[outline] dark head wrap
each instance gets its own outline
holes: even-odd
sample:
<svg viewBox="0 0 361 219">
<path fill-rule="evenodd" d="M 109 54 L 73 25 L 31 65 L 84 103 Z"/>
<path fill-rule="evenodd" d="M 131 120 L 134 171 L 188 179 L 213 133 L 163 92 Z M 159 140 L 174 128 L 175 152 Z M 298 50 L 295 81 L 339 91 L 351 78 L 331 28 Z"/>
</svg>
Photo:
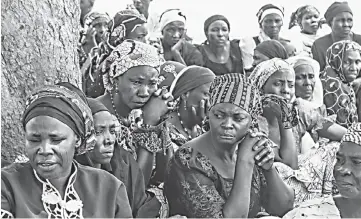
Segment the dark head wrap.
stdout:
<svg viewBox="0 0 361 219">
<path fill-rule="evenodd" d="M 146 18 L 136 10 L 124 10 L 117 13 L 109 24 L 110 34 L 109 42 L 112 46 L 116 46 L 127 38 L 131 32 L 133 32 L 136 28 L 137 27 L 145 23 L 146 23 Z"/>
<path fill-rule="evenodd" d="M 213 82 L 215 75 L 210 69 L 204 67 L 196 66 L 189 66 L 185 68 L 177 75 L 170 88 L 170 91 L 175 99 L 179 98 L 181 95 L 194 89 L 205 84 Z"/>
<path fill-rule="evenodd" d="M 24 128 L 31 119 L 40 116 L 48 116 L 58 120 L 70 127 L 81 140 L 81 145 L 76 148 L 76 155 L 82 154 L 94 148 L 95 142 L 93 117 L 92 116 L 91 111 L 87 104 L 85 96 L 79 89 L 69 83 L 59 83 L 62 85 L 52 85 L 44 86 L 36 90 L 27 98 L 25 111 L 23 115 L 22 123 Z"/>
<path fill-rule="evenodd" d="M 91 109 L 92 115 L 94 115 L 99 112 L 105 111 L 109 112 L 109 110 L 99 101 L 95 99 L 91 98 L 87 98 L 89 107 Z"/>
<path fill-rule="evenodd" d="M 210 17 L 204 22 L 204 32 L 207 37 L 208 30 L 210 25 L 214 22 L 220 20 L 224 21 L 227 25 L 229 30 L 230 30 L 230 24 L 228 20 L 225 16 L 221 15 L 214 15 Z"/>
<path fill-rule="evenodd" d="M 255 50 L 256 50 L 266 56 L 270 59 L 275 58 L 287 59 L 288 57 L 287 51 L 286 50 L 282 44 L 279 41 L 275 40 L 266 40 L 268 41 L 264 41 L 256 46 Z"/>
<path fill-rule="evenodd" d="M 261 24 L 264 18 L 269 14 L 271 14 L 276 13 L 280 15 L 283 20 L 284 16 L 284 9 L 283 7 L 272 4 L 267 4 L 260 8 L 256 15 L 258 19 L 258 23 Z M 273 10 L 276 9 L 277 11 Z"/>
<path fill-rule="evenodd" d="M 316 11 L 319 15 L 320 14 L 319 10 L 315 7 L 311 5 L 304 5 L 306 6 L 299 7 L 296 11 L 292 13 L 290 21 L 289 28 L 290 29 L 295 26 L 298 25 L 301 27 L 301 24 L 303 16 L 312 11 Z"/>
<path fill-rule="evenodd" d="M 162 79 L 159 86 L 162 87 L 170 87 L 172 83 L 176 77 L 181 71 L 182 70 L 188 66 L 182 64 L 178 62 L 172 61 L 167 61 L 161 65 L 160 70 L 160 76 Z"/>
<path fill-rule="evenodd" d="M 343 12 L 348 12 L 352 14 L 354 14 L 353 13 L 347 2 L 334 2 L 326 11 L 324 15 L 324 16 L 326 20 L 327 24 L 331 25 L 331 22 L 336 15 Z"/>
</svg>

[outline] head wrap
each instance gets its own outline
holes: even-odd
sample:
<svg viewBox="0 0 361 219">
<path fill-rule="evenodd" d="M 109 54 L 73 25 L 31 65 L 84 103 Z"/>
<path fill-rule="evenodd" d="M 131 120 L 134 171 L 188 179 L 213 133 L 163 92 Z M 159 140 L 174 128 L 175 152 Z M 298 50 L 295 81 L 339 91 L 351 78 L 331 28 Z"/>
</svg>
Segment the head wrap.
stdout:
<svg viewBox="0 0 361 219">
<path fill-rule="evenodd" d="M 302 26 L 301 24 L 303 16 L 313 11 L 318 12 L 316 13 L 320 14 L 319 10 L 315 7 L 311 5 L 304 5 L 306 6 L 299 7 L 296 11 L 292 13 L 290 21 L 289 28 L 290 29 L 295 26 L 298 25 L 301 27 Z"/>
<path fill-rule="evenodd" d="M 162 32 L 164 28 L 170 23 L 177 21 L 183 22 L 185 26 L 186 24 L 186 16 L 182 13 L 180 9 L 169 9 L 167 10 L 161 14 L 159 21 L 160 25 L 160 29 Z"/>
<path fill-rule="evenodd" d="M 331 22 L 336 15 L 343 12 L 348 12 L 352 14 L 354 14 L 353 13 L 347 2 L 334 2 L 326 11 L 324 15 L 325 18 L 327 23 L 330 25 Z"/>
<path fill-rule="evenodd" d="M 95 99 L 91 98 L 87 98 L 88 103 L 90 110 L 91 108 L 92 115 L 94 115 L 99 112 L 105 111 L 109 112 L 109 110 L 99 101 Z"/>
<path fill-rule="evenodd" d="M 109 21 L 111 20 L 108 14 L 106 13 L 102 13 L 94 11 L 87 14 L 84 18 L 84 25 L 88 27 L 93 26 L 99 23 L 103 23 L 104 22 L 108 24 Z"/>
<path fill-rule="evenodd" d="M 256 50 L 266 56 L 270 59 L 275 58 L 287 59 L 288 57 L 287 51 L 286 50 L 282 44 L 279 41 L 275 40 L 266 40 L 268 41 L 264 41 L 257 45 L 255 49 Z"/>
<path fill-rule="evenodd" d="M 102 72 L 104 72 L 103 78 L 104 84 L 105 89 L 109 91 L 113 89 L 114 79 L 124 74 L 130 69 L 134 67 L 143 66 L 147 66 L 159 69 L 160 63 L 160 59 L 156 48 L 147 44 L 141 42 L 130 40 L 126 40 L 115 48 L 111 53 L 106 59 L 102 65 Z"/>
<path fill-rule="evenodd" d="M 271 14 L 275 14 L 279 15 L 283 20 L 284 16 L 284 8 L 282 6 L 278 6 L 273 4 L 268 4 L 261 7 L 261 8 L 256 15 L 258 18 L 258 23 L 261 24 L 263 20 L 266 16 Z"/>
<path fill-rule="evenodd" d="M 315 77 L 315 85 L 313 93 L 311 102 L 316 106 L 319 107 L 323 105 L 323 90 L 321 81 L 319 75 L 320 77 L 320 66 L 318 62 L 313 59 L 309 57 L 303 56 L 295 56 L 288 59 L 287 60 L 288 63 L 295 69 L 300 66 L 302 65 L 306 65 L 310 66 L 313 70 Z"/>
<path fill-rule="evenodd" d="M 210 91 L 210 103 L 212 107 L 220 103 L 230 103 L 235 105 L 239 107 L 248 112 L 251 116 L 253 120 L 253 124 L 255 125 L 257 119 L 262 112 L 262 107 L 260 94 L 258 89 L 251 83 L 247 79 L 244 75 L 236 73 L 232 73 L 219 76 L 217 76 L 211 86 Z"/>
<path fill-rule="evenodd" d="M 70 127 L 81 140 L 81 145 L 76 148 L 76 155 L 82 154 L 94 148 L 95 142 L 93 117 L 90 109 L 84 99 L 86 100 L 85 96 L 79 89 L 72 85 L 66 86 L 61 85 L 48 85 L 37 89 L 26 99 L 26 107 L 23 116 L 22 123 L 24 128 L 31 119 L 40 116 L 48 116 L 58 120 Z M 77 93 L 83 94 L 81 96 Z"/>
<path fill-rule="evenodd" d="M 178 74 L 181 70 L 188 67 L 178 62 L 172 61 L 167 61 L 161 65 L 160 70 L 160 77 L 164 78 L 160 81 L 160 87 L 170 87 L 172 83 Z"/>
<path fill-rule="evenodd" d="M 147 22 L 145 17 L 136 10 L 124 10 L 117 13 L 110 24 L 109 31 L 110 29 L 110 36 L 109 43 L 113 46 L 115 46 L 124 41 L 126 37 L 128 37 L 130 33 L 131 33 L 139 26 Z"/>
<path fill-rule="evenodd" d="M 353 123 L 348 129 L 345 135 L 342 137 L 341 142 L 341 143 L 346 142 L 351 142 L 361 146 L 361 123 Z"/>
<path fill-rule="evenodd" d="M 219 20 L 224 21 L 227 25 L 229 31 L 230 29 L 230 25 L 229 21 L 225 16 L 221 15 L 214 15 L 210 17 L 204 22 L 204 32 L 207 37 L 208 30 L 210 25 L 214 22 Z"/>
<path fill-rule="evenodd" d="M 343 40 L 335 43 L 327 49 L 326 56 L 326 66 L 328 66 L 332 68 L 337 74 L 343 82 L 347 83 L 343 70 L 343 63 L 344 57 L 346 52 L 350 50 L 355 50 L 361 53 L 361 46 L 357 43 L 353 41 L 347 40 Z"/>
<path fill-rule="evenodd" d="M 261 90 L 262 90 L 265 84 L 270 77 L 276 72 L 280 70 L 286 70 L 291 72 L 295 72 L 291 65 L 287 62 L 281 59 L 277 58 L 274 58 L 263 62 L 256 66 L 256 67 L 253 71 L 249 77 L 249 80 L 253 83 Z"/>
<path fill-rule="evenodd" d="M 172 93 L 174 98 L 176 99 L 178 98 L 183 94 L 205 84 L 213 82 L 215 75 L 210 69 L 204 67 L 196 66 L 189 66 L 183 69 L 182 69 L 176 77 L 172 84 L 170 88 L 170 92 Z"/>
</svg>

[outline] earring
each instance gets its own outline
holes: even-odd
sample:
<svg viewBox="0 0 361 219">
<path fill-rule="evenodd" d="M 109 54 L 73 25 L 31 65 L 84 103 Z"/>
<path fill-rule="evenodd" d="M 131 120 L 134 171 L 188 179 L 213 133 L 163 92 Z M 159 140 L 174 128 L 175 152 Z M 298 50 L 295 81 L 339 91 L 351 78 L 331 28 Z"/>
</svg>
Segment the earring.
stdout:
<svg viewBox="0 0 361 219">
<path fill-rule="evenodd" d="M 183 103 L 184 107 L 183 105 L 185 111 L 187 111 L 187 100 L 185 99 L 183 99 Z"/>
</svg>

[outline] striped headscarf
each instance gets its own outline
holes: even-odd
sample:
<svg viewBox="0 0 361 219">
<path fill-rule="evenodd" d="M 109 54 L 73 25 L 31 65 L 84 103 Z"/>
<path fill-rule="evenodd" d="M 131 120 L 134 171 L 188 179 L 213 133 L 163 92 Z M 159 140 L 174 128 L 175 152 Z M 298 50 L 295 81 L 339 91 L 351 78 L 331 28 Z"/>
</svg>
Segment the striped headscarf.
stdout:
<svg viewBox="0 0 361 219">
<path fill-rule="evenodd" d="M 349 127 L 346 133 L 341 140 L 341 143 L 346 142 L 351 142 L 357 144 L 361 146 L 361 123 L 355 123 Z"/>
<path fill-rule="evenodd" d="M 253 122 L 255 123 L 257 119 L 262 112 L 261 99 L 258 89 L 254 85 L 249 82 L 245 76 L 237 73 L 231 73 L 216 77 L 213 82 L 210 89 L 210 100 L 211 108 L 217 104 L 222 103 L 231 103 L 243 109 L 249 113 L 254 121 Z"/>
<path fill-rule="evenodd" d="M 91 150 L 94 148 L 96 139 L 95 138 L 94 125 L 92 113 L 87 103 L 85 95 L 77 88 L 69 83 L 62 83 L 59 85 L 48 85 L 37 89 L 26 99 L 26 107 L 23 116 L 22 123 L 24 128 L 31 119 L 40 116 L 49 116 L 58 120 L 70 127 L 81 140 L 81 144 L 75 150 L 75 155 L 79 155 Z"/>
</svg>

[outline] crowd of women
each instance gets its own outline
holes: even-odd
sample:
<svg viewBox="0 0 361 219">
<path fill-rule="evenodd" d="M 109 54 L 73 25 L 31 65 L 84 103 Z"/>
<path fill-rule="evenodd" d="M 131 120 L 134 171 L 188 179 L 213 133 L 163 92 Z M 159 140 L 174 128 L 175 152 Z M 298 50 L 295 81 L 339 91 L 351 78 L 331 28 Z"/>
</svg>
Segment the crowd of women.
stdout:
<svg viewBox="0 0 361 219">
<path fill-rule="evenodd" d="M 306 217 L 361 218 L 361 79 L 361 35 L 352 32 L 353 13 L 347 2 L 336 2 L 329 6 L 323 18 L 315 7 L 308 5 L 299 8 L 292 16 L 290 28 L 296 25 L 301 29 L 297 37 L 290 39 L 280 36 L 284 15 L 283 7 L 271 4 L 264 5 L 257 13 L 260 30 L 259 36 L 241 39 L 229 39 L 230 24 L 226 17 L 214 14 L 204 22 L 205 42 L 200 45 L 192 45 L 192 38 L 186 34 L 188 19 L 180 9 L 168 9 L 159 16 L 158 23 L 149 22 L 148 8 L 151 0 L 134 0 L 134 4 L 119 12 L 112 18 L 105 14 L 90 10 L 94 1 L 81 0 L 81 33 L 79 47 L 79 57 L 83 83 L 80 88 L 67 82 L 37 88 L 27 99 L 22 121 L 28 162 L 9 164 L 1 169 L 1 218 L 158 218 L 175 217 L 206 218 L 245 218 L 276 217 L 288 219 Z M 317 34 L 322 25 L 329 25 L 332 32 L 324 36 Z M 160 31 L 150 37 L 148 32 Z"/>
</svg>

